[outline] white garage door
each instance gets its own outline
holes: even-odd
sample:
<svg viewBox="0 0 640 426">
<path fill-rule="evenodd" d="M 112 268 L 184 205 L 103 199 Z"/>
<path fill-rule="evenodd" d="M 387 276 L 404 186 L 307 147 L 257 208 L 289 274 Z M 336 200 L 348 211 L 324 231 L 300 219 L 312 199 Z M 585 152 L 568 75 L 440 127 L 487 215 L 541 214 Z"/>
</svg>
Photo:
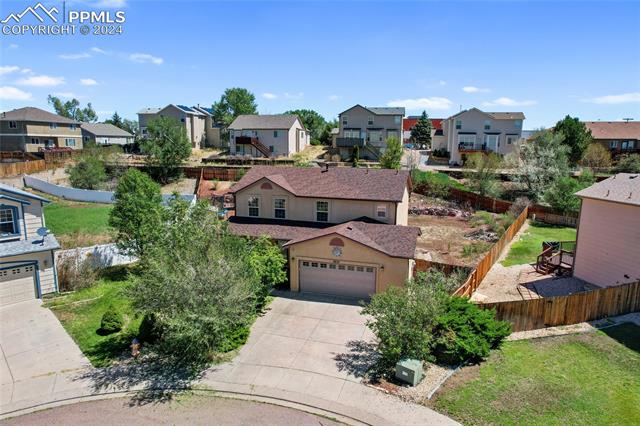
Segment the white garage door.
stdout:
<svg viewBox="0 0 640 426">
<path fill-rule="evenodd" d="M 376 268 L 342 263 L 338 265 L 331 263 L 311 261 L 299 261 L 299 282 L 301 291 L 335 295 L 365 299 L 369 298 L 371 294 L 375 294 L 376 272 Z"/>
<path fill-rule="evenodd" d="M 0 306 L 3 306 L 15 303 L 34 299 L 37 298 L 35 280 L 35 270 L 34 266 L 23 266 L 10 269 L 0 270 Z"/>
</svg>

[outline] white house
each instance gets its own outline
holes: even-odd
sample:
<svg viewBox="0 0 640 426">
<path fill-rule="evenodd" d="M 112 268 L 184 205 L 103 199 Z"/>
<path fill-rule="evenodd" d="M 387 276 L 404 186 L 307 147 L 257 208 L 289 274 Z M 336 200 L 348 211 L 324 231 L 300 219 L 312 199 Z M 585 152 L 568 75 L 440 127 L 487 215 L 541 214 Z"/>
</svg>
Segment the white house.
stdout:
<svg viewBox="0 0 640 426">
<path fill-rule="evenodd" d="M 111 124 L 103 123 L 82 123 L 81 126 L 82 134 L 84 143 L 88 142 L 92 142 L 98 145 L 126 145 L 134 143 L 134 136 L 130 133 Z"/>
<path fill-rule="evenodd" d="M 310 142 L 310 135 L 297 115 L 279 114 L 281 115 L 240 115 L 228 126 L 230 142 L 230 154 L 235 155 L 249 155 L 255 157 L 266 157 L 289 156 L 303 150 Z"/>
</svg>

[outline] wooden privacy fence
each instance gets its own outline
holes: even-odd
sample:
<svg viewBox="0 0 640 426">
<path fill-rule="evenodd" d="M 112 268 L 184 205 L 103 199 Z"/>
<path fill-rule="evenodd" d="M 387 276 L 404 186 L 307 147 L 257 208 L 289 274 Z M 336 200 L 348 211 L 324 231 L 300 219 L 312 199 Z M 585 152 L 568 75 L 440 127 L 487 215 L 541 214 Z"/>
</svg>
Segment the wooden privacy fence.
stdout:
<svg viewBox="0 0 640 426">
<path fill-rule="evenodd" d="M 204 167 L 184 167 L 183 172 L 187 178 L 196 178 L 206 180 L 211 180 L 234 181 L 238 180 L 242 173 L 240 170 L 247 171 L 243 169 L 222 167 L 214 167 L 206 166 Z"/>
<path fill-rule="evenodd" d="M 0 177 L 4 177 L 15 176 L 23 174 L 29 174 L 38 172 L 46 170 L 47 166 L 45 160 L 35 160 L 33 161 L 10 162 L 8 163 L 0 163 Z"/>
<path fill-rule="evenodd" d="M 630 283 L 562 296 L 525 300 L 478 304 L 479 307 L 486 309 L 495 309 L 497 319 L 511 322 L 513 331 L 524 331 L 554 326 L 574 324 L 633 312 L 640 311 L 640 281 Z"/>
<path fill-rule="evenodd" d="M 453 294 L 457 296 L 463 296 L 470 297 L 480 284 L 491 268 L 498 259 L 503 249 L 513 238 L 520 229 L 527 219 L 528 215 L 528 210 L 526 207 L 509 227 L 498 241 L 485 256 L 471 273 L 463 285 L 456 290 Z"/>
</svg>

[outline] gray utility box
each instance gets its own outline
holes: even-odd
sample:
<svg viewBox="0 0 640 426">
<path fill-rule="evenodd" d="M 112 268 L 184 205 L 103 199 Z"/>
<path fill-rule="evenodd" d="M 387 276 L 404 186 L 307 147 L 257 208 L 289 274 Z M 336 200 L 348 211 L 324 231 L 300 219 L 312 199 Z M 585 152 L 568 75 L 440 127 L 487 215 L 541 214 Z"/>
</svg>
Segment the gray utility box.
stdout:
<svg viewBox="0 0 640 426">
<path fill-rule="evenodd" d="M 396 364 L 395 371 L 395 378 L 401 381 L 409 384 L 415 386 L 422 380 L 424 373 L 422 363 L 421 361 L 414 359 L 402 359 Z"/>
</svg>

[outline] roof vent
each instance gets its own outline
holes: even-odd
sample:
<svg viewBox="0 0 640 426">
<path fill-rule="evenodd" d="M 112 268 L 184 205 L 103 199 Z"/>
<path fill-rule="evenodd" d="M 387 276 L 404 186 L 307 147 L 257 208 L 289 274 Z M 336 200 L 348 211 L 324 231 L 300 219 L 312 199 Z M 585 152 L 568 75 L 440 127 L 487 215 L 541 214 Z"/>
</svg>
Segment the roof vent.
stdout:
<svg viewBox="0 0 640 426">
<path fill-rule="evenodd" d="M 610 190 L 607 190 L 607 192 L 605 196 L 608 197 L 610 193 Z"/>
</svg>

